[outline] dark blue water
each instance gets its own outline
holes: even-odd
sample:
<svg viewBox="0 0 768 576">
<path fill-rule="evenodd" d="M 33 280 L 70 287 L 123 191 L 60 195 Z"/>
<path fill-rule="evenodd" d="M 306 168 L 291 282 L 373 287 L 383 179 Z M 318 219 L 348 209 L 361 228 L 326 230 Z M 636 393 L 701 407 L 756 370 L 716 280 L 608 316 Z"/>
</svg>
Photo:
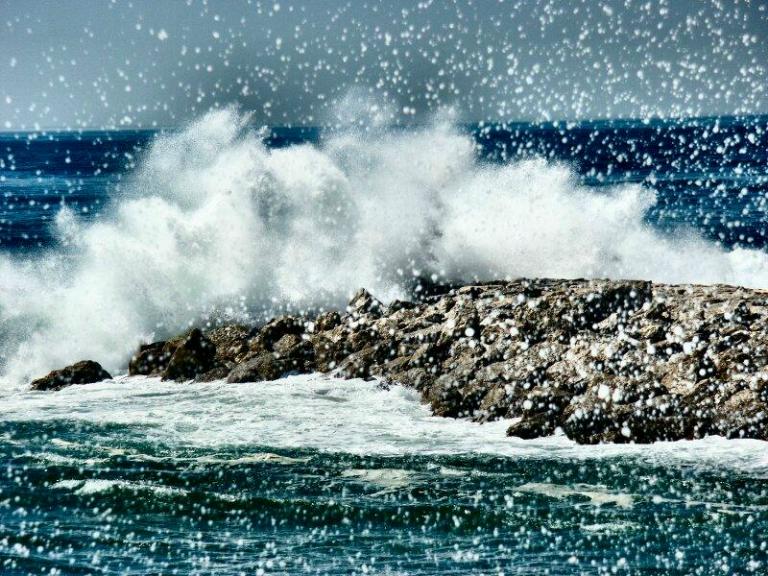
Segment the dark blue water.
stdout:
<svg viewBox="0 0 768 576">
<path fill-rule="evenodd" d="M 596 122 L 465 126 L 477 143 L 479 156 L 487 161 L 504 162 L 534 156 L 568 164 L 587 186 L 602 187 L 625 183 L 639 183 L 657 191 L 657 204 L 647 213 L 647 221 L 667 232 L 682 226 L 694 227 L 704 236 L 727 247 L 765 247 L 768 242 L 768 222 L 766 200 L 768 192 L 768 116 L 740 118 L 710 118 L 675 121 L 600 121 Z M 49 222 L 63 203 L 74 209 L 84 221 L 97 219 L 107 206 L 125 193 L 124 180 L 136 167 L 156 132 L 148 131 L 113 131 L 109 132 L 63 132 L 24 134 L 0 133 L 0 248 L 7 250 L 30 250 L 54 244 Z M 265 142 L 272 148 L 322 140 L 322 133 L 319 129 L 279 128 L 270 132 Z"/>
<path fill-rule="evenodd" d="M 643 466 L 634 458 L 616 458 L 608 462 L 542 458 L 537 460 L 480 456 L 364 457 L 304 450 L 281 451 L 265 462 L 244 462 L 257 449 L 186 450 L 149 443 L 124 426 L 86 426 L 74 431 L 64 423 L 0 427 L 11 439 L 23 441 L 29 451 L 18 453 L 4 444 L 0 456 L 7 469 L 2 483 L 6 507 L 0 510 L 0 565 L 4 574 L 40 574 L 56 568 L 67 574 L 571 574 L 766 574 L 765 530 L 768 526 L 768 494 L 763 481 L 731 471 L 712 472 L 691 467 Z M 366 480 L 365 472 L 389 472 L 394 469 L 409 474 L 408 485 L 386 488 Z M 89 449 L 81 443 L 88 436 L 100 444 Z M 609 495 L 604 503 L 595 503 L 590 495 Z M 61 460 L 41 464 L 40 454 Z M 50 437 L 65 441 L 51 449 Z M 628 502 L 610 497 L 630 494 Z"/>
</svg>

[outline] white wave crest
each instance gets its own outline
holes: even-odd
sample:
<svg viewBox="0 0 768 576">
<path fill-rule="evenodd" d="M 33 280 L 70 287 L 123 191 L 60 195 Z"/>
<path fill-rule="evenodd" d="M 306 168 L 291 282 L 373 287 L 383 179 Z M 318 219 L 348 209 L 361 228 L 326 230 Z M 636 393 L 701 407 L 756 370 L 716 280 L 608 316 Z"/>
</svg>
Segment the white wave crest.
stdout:
<svg viewBox="0 0 768 576">
<path fill-rule="evenodd" d="M 112 371 L 119 371 L 138 342 L 174 333 L 209 316 L 248 317 L 286 302 L 294 306 L 340 306 L 357 287 L 366 286 L 383 299 L 402 296 L 415 275 L 447 280 L 525 276 L 642 278 L 670 282 L 728 283 L 768 287 L 768 259 L 762 251 L 724 250 L 690 233 L 666 237 L 646 225 L 642 217 L 655 200 L 652 192 L 635 185 L 597 191 L 579 185 L 569 168 L 534 159 L 500 166 L 478 162 L 472 139 L 440 124 L 419 131 L 333 136 L 322 144 L 270 150 L 235 109 L 215 110 L 178 133 L 158 137 L 147 154 L 126 197 L 119 201 L 110 216 L 70 234 L 65 213 L 59 220 L 67 243 L 60 251 L 23 261 L 0 258 L 0 350 L 7 382 L 23 382 L 52 368 L 85 358 L 95 359 Z"/>
</svg>

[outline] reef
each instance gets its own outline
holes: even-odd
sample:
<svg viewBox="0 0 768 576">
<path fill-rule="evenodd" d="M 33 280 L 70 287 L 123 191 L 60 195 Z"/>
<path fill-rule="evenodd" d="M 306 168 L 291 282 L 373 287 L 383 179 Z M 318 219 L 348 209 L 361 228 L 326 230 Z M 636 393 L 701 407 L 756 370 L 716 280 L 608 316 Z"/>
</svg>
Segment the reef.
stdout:
<svg viewBox="0 0 768 576">
<path fill-rule="evenodd" d="M 206 330 L 195 329 L 170 340 L 142 345 L 130 361 L 128 373 L 181 381 L 260 382 L 295 373 L 323 372 L 346 378 L 376 378 L 384 385 L 396 384 L 415 388 L 436 415 L 480 421 L 511 419 L 508 435 L 531 439 L 561 433 L 580 443 L 642 443 L 719 436 L 768 440 L 768 291 L 729 286 L 667 285 L 641 281 L 520 279 L 454 287 L 416 301 L 395 301 L 386 305 L 361 288 L 343 313 L 329 311 L 314 317 L 280 316 L 259 327 L 228 325 Z M 38 389 L 55 389 L 110 376 L 88 362 L 86 378 L 79 378 L 71 366 L 32 383 Z"/>
</svg>

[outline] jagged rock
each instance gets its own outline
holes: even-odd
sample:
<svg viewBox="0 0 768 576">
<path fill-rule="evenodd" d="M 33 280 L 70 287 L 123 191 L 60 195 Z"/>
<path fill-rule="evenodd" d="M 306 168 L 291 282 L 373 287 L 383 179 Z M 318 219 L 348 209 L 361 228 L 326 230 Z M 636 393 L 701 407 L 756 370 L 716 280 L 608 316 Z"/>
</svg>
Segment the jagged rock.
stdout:
<svg viewBox="0 0 768 576">
<path fill-rule="evenodd" d="M 324 332 L 329 331 L 337 327 L 341 322 L 341 317 L 339 313 L 335 311 L 329 311 L 317 316 L 314 321 L 314 332 Z"/>
<path fill-rule="evenodd" d="M 595 329 L 596 325 L 614 313 L 625 319 L 630 314 L 652 300 L 651 282 L 614 282 L 614 283 L 598 285 L 596 290 L 585 293 L 579 293 L 563 301 L 557 303 L 564 308 L 562 318 L 570 325 L 579 329 Z"/>
<path fill-rule="evenodd" d="M 340 344 L 325 333 L 318 335 L 313 335 L 310 342 L 313 348 L 316 365 L 316 369 L 321 372 L 328 372 L 337 367 L 338 361 L 342 359 L 346 356 Z"/>
<path fill-rule="evenodd" d="M 579 443 L 646 442 L 702 437 L 709 434 L 768 439 L 768 292 L 725 286 L 673 286 L 631 281 L 523 279 L 431 290 L 415 303 L 395 302 L 386 307 L 362 288 L 353 296 L 345 315 L 327 311 L 311 321 L 284 315 L 253 331 L 237 326 L 219 328 L 208 333 L 217 350 L 209 365 L 184 372 L 201 380 L 220 379 L 227 369 L 229 382 L 269 380 L 288 374 L 317 370 L 345 377 L 371 377 L 416 388 L 436 415 L 472 418 L 480 422 L 501 418 L 515 418 L 507 433 L 528 439 L 560 431 Z M 186 336 L 142 347 L 131 363 L 131 373 L 168 372 L 176 357 L 189 349 Z"/>
<path fill-rule="evenodd" d="M 403 300 L 393 300 L 388 306 L 388 312 L 393 313 L 402 310 L 411 310 L 419 306 L 414 302 Z"/>
<path fill-rule="evenodd" d="M 516 437 L 523 439 L 532 439 L 549 436 L 553 435 L 558 427 L 554 421 L 545 413 L 528 415 L 521 418 L 516 422 L 510 425 L 507 430 L 507 436 Z"/>
<path fill-rule="evenodd" d="M 638 402 L 631 406 L 632 410 L 628 412 L 619 429 L 621 433 L 611 440 L 619 443 L 624 442 L 647 443 L 665 440 L 694 439 L 703 436 L 703 432 L 709 427 L 708 419 L 689 415 L 683 399 L 675 394 L 655 396 L 644 402 Z"/>
<path fill-rule="evenodd" d="M 284 337 L 289 335 L 296 336 L 300 336 L 305 333 L 306 324 L 303 319 L 287 315 L 275 318 L 260 328 L 252 332 L 251 336 L 248 341 L 248 351 L 244 357 L 246 360 L 263 354 L 267 352 L 272 352 L 276 343 Z"/>
<path fill-rule="evenodd" d="M 231 370 L 231 368 L 225 365 L 220 364 L 205 372 L 197 375 L 194 379 L 195 382 L 210 382 L 218 380 L 226 380 Z"/>
<path fill-rule="evenodd" d="M 364 288 L 360 288 L 353 296 L 350 300 L 347 309 L 350 312 L 357 315 L 368 314 L 379 314 L 383 311 L 384 307 L 381 302 L 376 299 Z"/>
<path fill-rule="evenodd" d="M 248 340 L 250 336 L 250 331 L 248 327 L 241 325 L 229 325 L 216 328 L 206 333 L 206 337 L 213 343 L 216 349 L 216 361 L 224 365 L 231 363 L 239 363 L 249 351 Z"/>
<path fill-rule="evenodd" d="M 207 372 L 215 366 L 216 346 L 196 328 L 190 331 L 185 338 L 181 341 L 171 357 L 162 375 L 162 380 L 172 380 L 181 381 L 193 379 L 199 375 Z"/>
<path fill-rule="evenodd" d="M 347 378 L 368 378 L 371 374 L 371 369 L 382 355 L 380 348 L 376 346 L 368 346 L 360 350 L 349 355 L 339 366 L 337 371 L 337 375 Z"/>
<path fill-rule="evenodd" d="M 31 384 L 32 390 L 51 391 L 58 390 L 73 385 L 88 384 L 110 379 L 113 377 L 106 371 L 102 367 L 99 363 L 88 360 L 84 360 L 59 370 L 55 370 L 43 377 L 35 380 Z"/>
<path fill-rule="evenodd" d="M 290 355 L 291 351 L 301 344 L 303 340 L 301 336 L 294 334 L 286 334 L 279 339 L 273 346 L 273 351 L 279 356 L 286 356 Z"/>
<path fill-rule="evenodd" d="M 129 363 L 128 370 L 129 375 L 156 375 L 161 373 L 166 367 L 175 349 L 171 350 L 167 349 L 165 340 L 153 343 L 141 345 L 137 353 L 131 359 Z"/>
<path fill-rule="evenodd" d="M 285 362 L 276 358 L 272 353 L 265 353 L 248 360 L 234 368 L 227 376 L 227 381 L 231 383 L 254 382 L 269 380 L 274 380 L 279 378 L 289 371 L 286 366 Z"/>
<path fill-rule="evenodd" d="M 768 404 L 762 401 L 758 392 L 750 389 L 745 389 L 735 394 L 723 403 L 715 418 L 714 429 L 717 433 L 729 438 L 766 438 L 768 427 Z"/>
</svg>

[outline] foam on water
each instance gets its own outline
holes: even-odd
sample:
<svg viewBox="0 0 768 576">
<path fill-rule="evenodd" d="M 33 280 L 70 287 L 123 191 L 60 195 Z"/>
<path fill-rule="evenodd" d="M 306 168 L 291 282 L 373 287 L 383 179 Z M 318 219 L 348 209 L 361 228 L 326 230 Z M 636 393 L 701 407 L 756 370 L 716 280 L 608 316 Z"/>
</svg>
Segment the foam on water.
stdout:
<svg viewBox="0 0 768 576">
<path fill-rule="evenodd" d="M 122 489 L 132 491 L 149 491 L 156 495 L 184 495 L 189 492 L 183 489 L 145 483 L 133 482 L 118 480 L 99 479 L 79 480 L 71 479 L 73 480 L 62 480 L 57 482 L 52 485 L 52 489 L 71 490 L 76 494 L 85 495 L 96 494 L 115 489 Z"/>
<path fill-rule="evenodd" d="M 286 458 L 262 451 L 265 446 L 271 449 L 315 449 L 326 452 L 385 456 L 475 454 L 523 458 L 594 459 L 630 457 L 652 464 L 724 468 L 768 478 L 768 443 L 750 440 L 727 440 L 716 437 L 696 441 L 662 442 L 651 445 L 620 445 L 580 446 L 561 436 L 532 440 L 509 438 L 504 435 L 509 422 L 504 420 L 484 424 L 431 416 L 428 407 L 420 403 L 417 392 L 400 387 L 385 390 L 374 382 L 337 379 L 321 375 L 303 375 L 255 384 L 199 383 L 169 383 L 154 378 L 132 377 L 85 386 L 73 386 L 57 392 L 6 391 L 0 395 L 0 420 L 26 422 L 63 420 L 103 425 L 135 427 L 146 440 L 179 449 L 254 448 L 253 456 L 238 455 L 234 464 L 250 461 L 270 461 Z M 409 481 L 407 476 L 395 470 L 372 477 L 369 472 L 351 471 L 365 481 L 386 486 Z M 81 448 L 86 458 L 107 455 L 112 449 L 94 447 L 91 442 Z M 189 461 L 192 465 L 221 464 L 225 461 L 211 456 Z M 142 460 L 142 454 L 125 453 L 125 458 Z M 68 451 L 77 454 L 79 447 L 67 444 Z"/>
<path fill-rule="evenodd" d="M 87 357 L 97 360 L 111 371 L 123 370 L 130 352 L 141 341 L 166 336 L 211 316 L 247 319 L 286 303 L 296 306 L 340 306 L 357 287 L 366 286 L 383 299 L 402 296 L 415 274 L 449 281 L 522 276 L 643 278 L 671 282 L 729 283 L 768 287 L 768 255 L 743 249 L 727 251 L 685 230 L 670 238 L 646 225 L 644 215 L 655 200 L 653 192 L 634 185 L 599 191 L 580 186 L 569 168 L 534 159 L 501 166 L 478 162 L 472 139 L 443 124 L 408 132 L 371 132 L 331 136 L 320 146 L 304 145 L 270 151 L 257 133 L 247 127 L 247 117 L 231 109 L 211 112 L 178 133 L 158 137 L 145 157 L 125 198 L 97 222 L 81 228 L 66 210 L 55 220 L 62 243 L 56 251 L 22 260 L 0 257 L 0 356 L 4 381 L 17 385 L 52 369 Z"/>
<path fill-rule="evenodd" d="M 516 488 L 516 491 L 521 492 L 537 493 L 559 499 L 563 499 L 575 496 L 581 496 L 587 498 L 591 504 L 596 505 L 610 504 L 615 505 L 621 508 L 631 508 L 634 504 L 634 498 L 631 494 L 617 493 L 606 490 L 604 487 L 580 484 L 573 486 L 567 486 L 549 483 L 527 483 Z"/>
</svg>

